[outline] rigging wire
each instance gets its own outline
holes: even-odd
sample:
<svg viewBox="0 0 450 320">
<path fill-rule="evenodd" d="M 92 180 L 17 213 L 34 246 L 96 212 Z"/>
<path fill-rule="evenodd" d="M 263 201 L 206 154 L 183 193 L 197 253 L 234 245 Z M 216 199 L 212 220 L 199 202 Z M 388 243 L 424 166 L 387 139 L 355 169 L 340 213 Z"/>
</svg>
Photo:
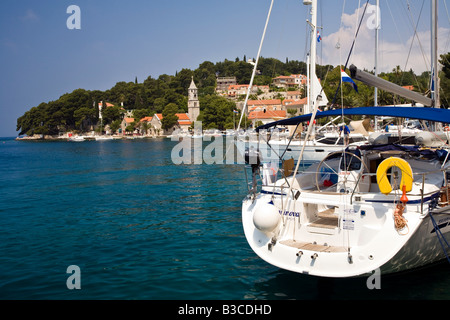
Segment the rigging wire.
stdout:
<svg viewBox="0 0 450 320">
<path fill-rule="evenodd" d="M 447 19 L 450 23 L 450 18 L 448 8 L 445 0 L 442 2 L 444 2 L 444 6 L 446 10 Z M 446 43 L 444 47 L 445 48 L 444 51 L 445 53 L 448 49 L 446 48 L 448 48 L 450 41 L 450 36 L 448 37 L 447 38 L 447 39 Z M 450 31 L 449 34 L 450 35 Z"/>
<path fill-rule="evenodd" d="M 359 0 L 358 3 L 358 4 L 356 12 L 355 27 L 354 25 L 355 31 L 354 37 L 356 38 L 357 32 L 358 28 L 357 30 L 358 24 L 360 11 L 359 9 L 361 6 L 361 0 Z M 353 52 L 356 53 L 356 42 L 355 44 L 355 48 L 353 48 Z"/>
<path fill-rule="evenodd" d="M 407 0 L 407 10 L 409 13 L 409 20 L 413 28 L 414 32 L 410 50 L 411 50 L 413 42 L 416 37 L 423 57 L 426 68 L 426 69 L 430 69 L 429 65 L 429 61 L 424 53 L 423 47 L 417 32 L 417 28 L 423 8 L 424 4 L 425 1 L 422 2 L 422 6 L 419 15 L 417 22 L 417 24 L 414 24 L 413 18 L 411 10 L 411 6 L 409 2 L 409 0 Z M 409 56 L 408 54 L 408 58 L 409 60 Z M 405 64 L 405 68 L 406 70 L 406 66 Z"/>
<path fill-rule="evenodd" d="M 429 212 L 429 215 L 431 220 L 436 234 L 440 244 L 449 263 L 450 263 L 450 258 L 446 251 L 449 250 L 445 248 L 444 241 L 447 246 L 447 248 L 450 248 L 450 245 L 445 238 L 440 228 L 440 227 L 435 220 L 431 212 Z"/>
<path fill-rule="evenodd" d="M 361 18 L 351 46 L 345 65 L 343 70 L 345 71 L 347 68 L 348 63 L 351 55 L 353 51 L 356 40 L 357 37 L 365 15 L 369 1 L 370 0 L 367 0 L 365 5 L 363 13 Z M 335 104 L 336 98 L 338 93 L 341 86 L 341 83 L 339 83 L 338 87 L 336 90 L 335 95 L 332 102 L 331 106 L 332 108 Z"/>
<path fill-rule="evenodd" d="M 446 96 L 443 91 L 444 91 L 441 86 L 440 86 L 439 90 L 443 92 L 440 95 L 441 99 L 444 99 L 446 103 L 447 107 L 448 106 L 450 105 L 448 100 Z M 449 30 L 445 46 L 443 52 L 448 52 L 448 48 L 450 41 L 450 32 Z M 450 17 L 448 8 L 445 0 L 444 1 L 444 5 L 446 12 L 448 22 L 450 22 Z M 447 62 L 448 64 L 449 62 L 448 58 L 447 60 L 447 55 L 442 55 L 441 58 Z"/>
<path fill-rule="evenodd" d="M 250 81 L 247 92 L 243 107 L 242 107 L 240 120 L 239 121 L 237 129 L 234 133 L 238 133 L 240 131 L 240 127 L 244 116 L 252 86 L 256 72 L 260 56 L 261 51 L 265 36 L 271 13 L 273 6 L 274 0 L 272 0 L 270 6 L 266 20 L 263 33 L 261 39 L 258 51 L 257 56 Z M 228 152 L 228 149 L 225 153 L 225 156 Z"/>
<path fill-rule="evenodd" d="M 243 118 L 244 113 L 245 115 L 245 110 L 247 107 L 248 100 L 251 90 L 258 64 L 262 47 L 264 41 L 265 35 L 269 21 L 271 13 L 273 6 L 274 0 L 272 0 L 270 6 L 265 25 L 263 33 L 258 51 L 257 56 L 252 74 L 248 88 L 248 89 L 242 110 L 240 120 L 237 128 L 237 132 L 239 132 L 241 123 Z"/>
<path fill-rule="evenodd" d="M 423 9 L 425 1 L 426 0 L 423 0 L 422 5 L 420 10 L 419 15 L 417 19 L 417 22 L 414 27 L 414 35 L 417 35 L 417 27 L 419 23 Z M 414 42 L 414 38 L 416 37 L 413 37 L 405 63 L 404 71 L 406 71 L 407 66 L 410 56 Z M 414 78 L 420 91 L 421 91 L 421 87 L 415 74 L 414 73 Z M 413 19 L 411 10 L 410 10 L 410 6 L 408 6 L 408 10 L 410 11 L 411 18 L 411 23 Z M 400 83 L 403 83 L 403 81 L 405 73 L 402 73 L 402 77 L 401 78 Z"/>
</svg>

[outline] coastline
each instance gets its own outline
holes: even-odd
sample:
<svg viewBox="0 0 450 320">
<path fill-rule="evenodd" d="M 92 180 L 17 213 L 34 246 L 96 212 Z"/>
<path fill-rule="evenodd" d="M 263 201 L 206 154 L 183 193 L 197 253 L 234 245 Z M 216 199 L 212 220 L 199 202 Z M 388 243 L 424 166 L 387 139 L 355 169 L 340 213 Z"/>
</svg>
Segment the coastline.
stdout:
<svg viewBox="0 0 450 320">
<path fill-rule="evenodd" d="M 97 135 L 85 135 L 75 136 L 63 135 L 59 136 L 45 135 L 36 135 L 31 136 L 15 137 L 10 137 L 18 141 L 71 141 L 71 138 L 76 137 L 80 139 L 79 141 L 85 141 L 102 139 L 102 136 L 106 140 L 134 139 L 148 139 L 161 138 L 165 138 L 168 136 L 162 135 L 157 136 L 151 135 L 105 135 L 101 136 Z"/>
</svg>

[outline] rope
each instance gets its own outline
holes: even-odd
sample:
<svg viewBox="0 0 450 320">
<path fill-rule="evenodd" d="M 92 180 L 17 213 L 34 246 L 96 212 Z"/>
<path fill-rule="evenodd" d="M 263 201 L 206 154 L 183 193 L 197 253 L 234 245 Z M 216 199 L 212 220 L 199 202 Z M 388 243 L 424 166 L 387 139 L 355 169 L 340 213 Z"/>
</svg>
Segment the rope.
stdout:
<svg viewBox="0 0 450 320">
<path fill-rule="evenodd" d="M 447 251 L 442 241 L 443 239 L 449 249 L 450 247 L 450 245 L 449 244 L 442 233 L 433 216 L 430 211 L 429 214 L 430 217 L 440 244 L 449 263 L 450 263 L 450 258 L 447 253 Z"/>
<path fill-rule="evenodd" d="M 400 231 L 404 229 L 405 227 L 408 228 L 407 232 L 406 233 L 402 233 L 402 235 L 405 235 L 410 232 L 409 231 L 409 228 L 407 224 L 407 219 L 403 217 L 404 205 L 398 202 L 394 211 L 394 224 L 397 231 Z"/>
<path fill-rule="evenodd" d="M 403 213 L 405 208 L 405 204 L 400 202 L 397 202 L 398 196 L 397 190 L 395 193 L 395 200 L 394 202 L 395 206 L 393 215 L 394 219 L 394 224 L 395 228 L 399 234 L 404 235 L 408 234 L 409 232 L 409 228 L 407 224 L 407 220 L 404 216 L 403 218 Z M 393 185 L 398 186 L 399 186 L 398 176 L 394 173 L 394 180 Z M 401 231 L 406 228 L 408 230 L 404 233 L 399 232 Z M 403 172 L 402 170 L 402 174 L 406 174 Z M 397 167 L 401 169 L 401 168 L 397 166 Z"/>
</svg>

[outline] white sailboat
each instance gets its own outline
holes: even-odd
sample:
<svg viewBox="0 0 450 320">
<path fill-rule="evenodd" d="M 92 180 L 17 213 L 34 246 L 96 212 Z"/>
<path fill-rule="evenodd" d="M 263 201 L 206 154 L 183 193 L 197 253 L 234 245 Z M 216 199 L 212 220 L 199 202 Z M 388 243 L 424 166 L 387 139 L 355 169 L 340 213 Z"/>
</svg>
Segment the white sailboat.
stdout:
<svg viewBox="0 0 450 320">
<path fill-rule="evenodd" d="M 351 277 L 367 275 L 378 268 L 382 274 L 408 270 L 426 265 L 449 257 L 450 251 L 448 240 L 450 233 L 449 179 L 450 161 L 448 145 L 434 147 L 434 141 L 426 133 L 416 139 L 417 145 L 401 145 L 388 143 L 383 139 L 376 139 L 363 146 L 353 147 L 329 154 L 320 162 L 312 165 L 303 172 L 298 172 L 299 160 L 293 174 L 283 171 L 278 173 L 279 179 L 264 179 L 259 192 L 257 181 L 262 163 L 248 154 L 246 160 L 252 169 L 252 187 L 242 204 L 242 220 L 245 236 L 250 246 L 259 257 L 277 267 L 295 272 L 323 277 Z M 450 123 L 450 110 L 424 107 L 362 107 L 327 111 L 305 115 L 275 122 L 264 127 L 276 125 L 294 125 L 312 119 L 340 115 L 357 115 L 403 117 L 407 114 L 410 118 L 424 121 Z M 435 13 L 437 9 L 436 0 L 432 0 L 432 8 Z M 433 105 L 437 105 L 436 96 L 432 96 Z M 317 5 L 314 0 L 309 1 L 313 7 Z"/>
<path fill-rule="evenodd" d="M 292 137 L 281 136 L 277 134 L 273 135 L 267 135 L 271 137 L 267 140 L 265 136 L 249 139 L 248 143 L 237 145 L 239 151 L 243 156 L 246 150 L 254 149 L 258 150 L 262 144 L 269 144 L 271 149 L 278 153 L 282 153 L 285 159 L 297 159 L 304 144 L 305 146 L 301 161 L 308 164 L 320 161 L 330 153 L 338 151 L 347 146 L 347 144 L 354 145 L 360 145 L 367 142 L 369 133 L 365 130 L 356 130 L 350 125 L 350 130 L 348 141 L 345 141 L 341 126 L 345 128 L 345 123 L 343 118 L 339 116 L 320 128 L 313 123 L 314 128 L 313 133 L 308 139 L 305 139 L 305 132 L 298 132 L 298 129 L 294 129 L 291 133 Z M 328 99 L 316 75 L 317 19 L 317 6 L 312 4 L 310 13 L 311 15 L 311 21 L 307 21 L 311 27 L 310 36 L 310 53 L 307 59 L 307 101 L 304 112 L 306 114 L 312 113 L 317 107 L 323 107 L 328 105 Z M 310 5 L 312 1 L 303 1 L 305 5 Z"/>
<path fill-rule="evenodd" d="M 98 141 L 106 141 L 115 139 L 112 137 L 114 136 L 108 135 L 101 135 L 99 136 L 95 136 L 95 140 Z"/>
</svg>

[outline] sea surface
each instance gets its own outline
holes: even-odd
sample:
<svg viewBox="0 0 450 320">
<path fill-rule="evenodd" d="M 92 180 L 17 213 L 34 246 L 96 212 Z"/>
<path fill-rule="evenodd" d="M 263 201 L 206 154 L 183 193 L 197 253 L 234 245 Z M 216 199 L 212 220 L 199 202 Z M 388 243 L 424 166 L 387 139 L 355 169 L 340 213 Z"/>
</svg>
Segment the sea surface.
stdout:
<svg viewBox="0 0 450 320">
<path fill-rule="evenodd" d="M 450 265 L 446 261 L 425 269 L 399 275 L 381 276 L 380 289 L 368 289 L 366 278 L 348 279 L 323 279 L 281 270 L 268 264 L 257 257 L 247 244 L 241 224 L 241 203 L 247 192 L 245 173 L 243 164 L 173 164 L 170 151 L 179 143 L 166 139 L 143 139 L 112 141 L 56 142 L 16 141 L 11 138 L 1 138 L 0 144 L 0 300 L 76 300 L 80 299 L 107 300 L 291 300 L 314 300 L 319 299 L 340 300 L 405 299 L 448 300 L 450 296 Z M 68 266 L 78 266 L 79 273 L 68 270 Z M 69 289 L 70 284 L 80 284 L 80 289 Z"/>
</svg>

